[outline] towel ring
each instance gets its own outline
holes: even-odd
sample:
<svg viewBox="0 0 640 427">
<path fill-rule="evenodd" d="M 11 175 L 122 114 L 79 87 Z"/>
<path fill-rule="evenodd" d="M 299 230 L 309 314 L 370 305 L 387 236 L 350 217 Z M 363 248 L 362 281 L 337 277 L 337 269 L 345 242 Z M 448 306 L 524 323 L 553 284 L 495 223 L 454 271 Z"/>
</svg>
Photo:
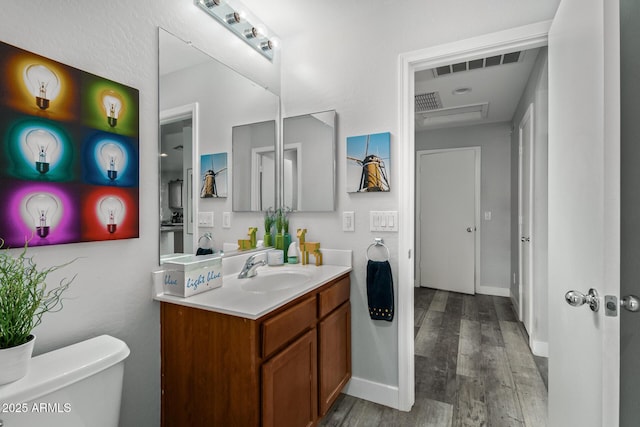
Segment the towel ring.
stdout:
<svg viewBox="0 0 640 427">
<path fill-rule="evenodd" d="M 212 234 L 210 232 L 206 232 L 198 239 L 198 243 L 200 246 L 200 244 L 203 239 L 207 239 L 208 240 L 208 244 L 211 244 L 213 240 Z"/>
<path fill-rule="evenodd" d="M 390 252 L 388 248 L 384 243 L 382 238 L 375 238 L 373 243 L 369 245 L 366 251 L 366 257 L 367 261 L 371 260 L 369 256 L 369 251 L 370 253 L 371 248 L 381 246 L 385 249 L 387 253 L 387 259 L 382 261 L 389 261 L 390 257 Z"/>
</svg>

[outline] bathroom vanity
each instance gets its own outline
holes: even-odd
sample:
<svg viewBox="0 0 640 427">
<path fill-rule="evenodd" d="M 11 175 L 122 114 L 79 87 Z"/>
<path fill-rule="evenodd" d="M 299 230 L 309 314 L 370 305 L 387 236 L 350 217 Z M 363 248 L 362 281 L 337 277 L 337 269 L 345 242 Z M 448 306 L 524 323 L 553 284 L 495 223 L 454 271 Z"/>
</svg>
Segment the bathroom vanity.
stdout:
<svg viewBox="0 0 640 427">
<path fill-rule="evenodd" d="M 274 267 L 260 267 L 256 281 L 225 276 L 222 288 L 186 298 L 160 295 L 154 299 L 161 301 L 162 383 L 162 426 L 314 426 L 328 410 L 351 377 L 350 294 L 350 267 L 298 265 L 279 270 Z M 302 277 L 303 286 L 285 286 L 282 278 Z"/>
</svg>

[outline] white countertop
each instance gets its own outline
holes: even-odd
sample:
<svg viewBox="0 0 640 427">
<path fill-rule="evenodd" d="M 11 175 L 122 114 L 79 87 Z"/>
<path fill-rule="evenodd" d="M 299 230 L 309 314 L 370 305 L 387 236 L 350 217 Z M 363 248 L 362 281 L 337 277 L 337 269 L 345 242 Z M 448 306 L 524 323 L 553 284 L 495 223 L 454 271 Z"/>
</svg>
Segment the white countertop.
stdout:
<svg viewBox="0 0 640 427">
<path fill-rule="evenodd" d="M 352 270 L 351 263 L 351 251 L 323 250 L 323 257 L 340 261 L 330 265 L 316 266 L 312 264 L 305 265 L 297 264 L 286 264 L 282 266 L 266 266 L 258 267 L 256 277 L 245 279 L 237 279 L 237 272 L 229 275 L 226 270 L 221 287 L 185 298 L 172 295 L 164 294 L 161 289 L 155 289 L 153 298 L 158 301 L 173 303 L 185 306 L 228 314 L 255 320 L 275 309 L 311 291 Z M 266 278 L 274 274 L 290 274 L 305 278 L 300 283 L 291 288 L 276 290 L 265 287 L 258 291 L 244 289 L 251 288 L 253 284 L 260 284 L 261 277 Z"/>
</svg>

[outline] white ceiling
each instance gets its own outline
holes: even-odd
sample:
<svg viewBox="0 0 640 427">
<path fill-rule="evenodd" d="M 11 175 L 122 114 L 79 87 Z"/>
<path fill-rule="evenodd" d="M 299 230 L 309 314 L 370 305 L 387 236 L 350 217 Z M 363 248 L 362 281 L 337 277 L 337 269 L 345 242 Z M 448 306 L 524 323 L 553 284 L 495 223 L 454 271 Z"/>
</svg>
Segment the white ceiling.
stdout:
<svg viewBox="0 0 640 427">
<path fill-rule="evenodd" d="M 473 105 L 486 104 L 486 117 L 482 118 L 472 117 L 470 113 L 454 115 L 455 110 L 447 111 L 432 110 L 429 114 L 434 115 L 447 115 L 446 120 L 425 120 L 425 116 L 421 113 L 416 113 L 416 131 L 448 127 L 466 126 L 467 125 L 511 121 L 534 65 L 538 53 L 538 49 L 522 52 L 519 62 L 448 74 L 436 78 L 432 69 L 416 72 L 415 77 L 415 94 L 438 92 L 442 103 L 443 110 Z M 454 91 L 461 88 L 470 88 L 471 92 L 455 95 Z"/>
</svg>

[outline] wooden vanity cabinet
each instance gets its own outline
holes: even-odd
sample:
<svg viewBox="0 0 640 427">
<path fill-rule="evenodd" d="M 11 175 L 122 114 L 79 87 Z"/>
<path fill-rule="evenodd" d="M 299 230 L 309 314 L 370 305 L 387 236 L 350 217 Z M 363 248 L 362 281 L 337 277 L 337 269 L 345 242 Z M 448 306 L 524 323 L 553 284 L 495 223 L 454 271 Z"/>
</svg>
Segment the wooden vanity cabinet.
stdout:
<svg viewBox="0 0 640 427">
<path fill-rule="evenodd" d="M 256 320 L 248 319 L 165 302 L 161 303 L 162 403 L 162 426 L 256 426 L 299 427 L 316 425 L 319 418 L 325 414 L 351 376 L 349 275 L 345 274 Z"/>
</svg>

